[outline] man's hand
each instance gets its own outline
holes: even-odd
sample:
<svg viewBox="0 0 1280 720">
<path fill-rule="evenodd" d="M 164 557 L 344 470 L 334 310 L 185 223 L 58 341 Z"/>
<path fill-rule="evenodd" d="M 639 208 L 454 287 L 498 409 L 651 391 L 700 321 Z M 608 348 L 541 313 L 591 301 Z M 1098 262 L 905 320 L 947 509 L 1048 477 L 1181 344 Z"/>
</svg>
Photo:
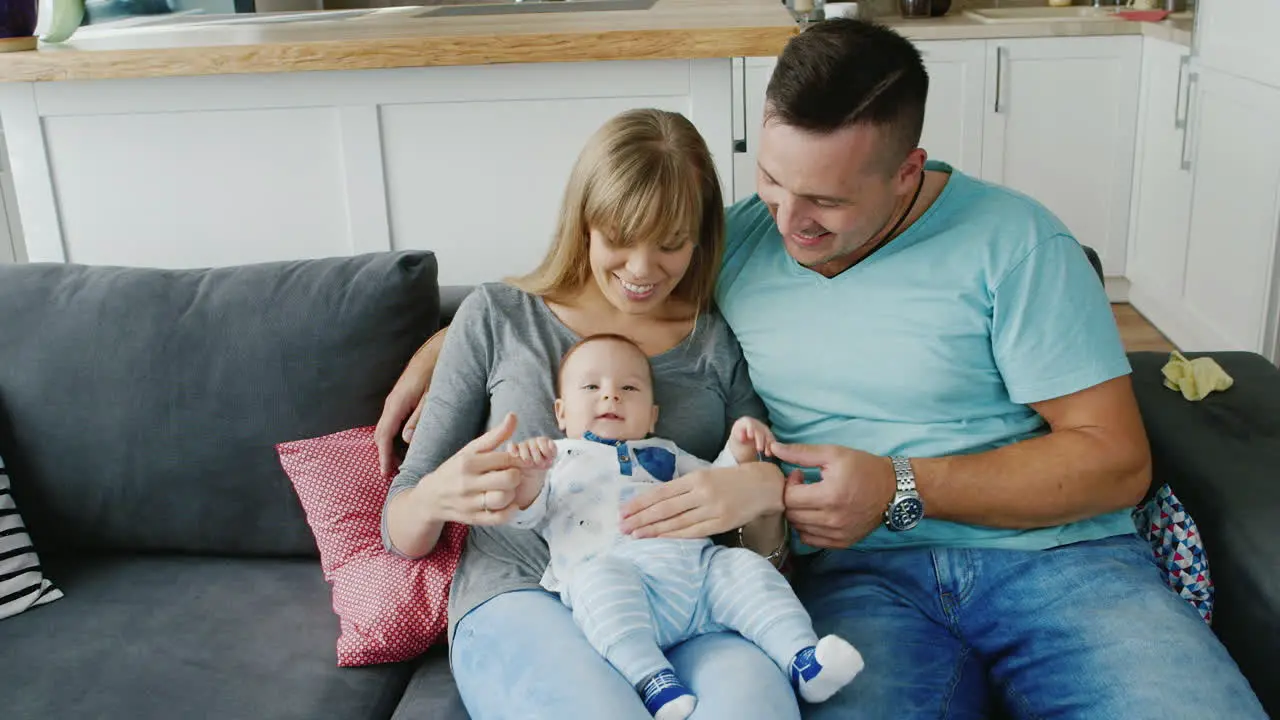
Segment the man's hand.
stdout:
<svg viewBox="0 0 1280 720">
<path fill-rule="evenodd" d="M 384 407 L 375 429 L 375 442 L 378 449 L 380 469 L 383 475 L 390 475 L 394 465 L 399 462 L 395 448 L 395 440 L 399 433 L 405 442 L 410 442 L 425 403 L 427 390 L 437 361 L 446 330 L 442 328 L 421 347 L 410 361 L 384 402 Z"/>
<path fill-rule="evenodd" d="M 729 450 L 740 465 L 757 460 L 761 454 L 768 456 L 771 452 L 771 446 L 775 442 L 775 438 L 769 427 L 764 423 L 752 417 L 744 416 L 736 421 L 730 431 Z"/>
<path fill-rule="evenodd" d="M 860 541 L 883 523 L 884 514 L 896 491 L 896 481 L 891 461 L 887 458 L 836 445 L 812 445 L 773 443 L 772 454 L 782 461 L 796 465 L 821 469 L 821 481 L 805 485 L 801 470 L 795 470 L 788 476 L 784 496 L 787 518 L 803 542 L 814 547 L 836 549 L 847 548 Z"/>
<path fill-rule="evenodd" d="M 384 408 L 375 428 L 375 441 L 378 449 L 380 470 L 383 475 L 391 475 L 394 466 L 400 461 L 395 446 L 396 437 L 403 423 L 403 438 L 406 443 L 411 439 L 411 435 L 426 399 L 424 379 L 410 375 L 407 368 L 384 402 Z"/>
</svg>

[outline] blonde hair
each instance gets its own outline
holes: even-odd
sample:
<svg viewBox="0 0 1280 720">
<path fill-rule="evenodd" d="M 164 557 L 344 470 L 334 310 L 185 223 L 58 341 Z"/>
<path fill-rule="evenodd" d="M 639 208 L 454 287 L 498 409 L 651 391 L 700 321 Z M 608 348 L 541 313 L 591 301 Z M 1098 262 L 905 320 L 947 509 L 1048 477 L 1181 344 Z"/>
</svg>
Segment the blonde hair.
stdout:
<svg viewBox="0 0 1280 720">
<path fill-rule="evenodd" d="M 621 113 L 608 121 L 591 136 L 578 158 L 568 181 L 552 246 L 538 267 L 527 275 L 506 280 L 511 284 L 534 295 L 563 299 L 581 289 L 592 278 L 589 259 L 589 238 L 592 228 L 606 235 L 615 246 L 630 247 L 642 242 L 669 248 L 681 246 L 685 240 L 695 244 L 689 267 L 671 296 L 704 311 L 709 307 L 723 251 L 725 230 L 724 205 L 719 179 L 705 141 L 688 119 L 677 113 L 654 109 L 637 109 Z"/>
</svg>

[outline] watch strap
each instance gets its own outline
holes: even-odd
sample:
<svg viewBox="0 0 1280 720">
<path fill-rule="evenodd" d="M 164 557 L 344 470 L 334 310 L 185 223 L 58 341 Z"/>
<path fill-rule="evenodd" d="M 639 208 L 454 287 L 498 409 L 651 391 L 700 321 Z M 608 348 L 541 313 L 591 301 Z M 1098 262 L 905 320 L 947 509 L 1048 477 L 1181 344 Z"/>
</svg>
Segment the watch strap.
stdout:
<svg viewBox="0 0 1280 720">
<path fill-rule="evenodd" d="M 895 472 L 895 476 L 897 487 L 897 491 L 901 493 L 910 493 L 915 491 L 916 487 L 914 474 L 908 458 L 901 456 L 891 456 L 891 461 Z"/>
</svg>

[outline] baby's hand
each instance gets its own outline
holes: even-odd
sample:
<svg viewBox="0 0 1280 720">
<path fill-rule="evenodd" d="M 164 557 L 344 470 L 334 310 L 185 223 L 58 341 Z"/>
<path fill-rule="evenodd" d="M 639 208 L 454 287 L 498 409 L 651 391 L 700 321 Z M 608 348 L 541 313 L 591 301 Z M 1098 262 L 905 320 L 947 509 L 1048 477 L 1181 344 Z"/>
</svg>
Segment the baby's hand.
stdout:
<svg viewBox="0 0 1280 720">
<path fill-rule="evenodd" d="M 556 455 L 556 447 L 552 439 L 545 437 L 535 437 L 509 445 L 509 452 L 522 460 L 527 468 L 534 469 L 546 469 L 551 466 Z"/>
<path fill-rule="evenodd" d="M 731 451 L 740 463 L 755 460 L 760 454 L 771 455 L 770 449 L 775 440 L 774 436 L 769 427 L 762 422 L 754 418 L 744 416 L 736 421 L 732 427 L 730 441 Z"/>
</svg>

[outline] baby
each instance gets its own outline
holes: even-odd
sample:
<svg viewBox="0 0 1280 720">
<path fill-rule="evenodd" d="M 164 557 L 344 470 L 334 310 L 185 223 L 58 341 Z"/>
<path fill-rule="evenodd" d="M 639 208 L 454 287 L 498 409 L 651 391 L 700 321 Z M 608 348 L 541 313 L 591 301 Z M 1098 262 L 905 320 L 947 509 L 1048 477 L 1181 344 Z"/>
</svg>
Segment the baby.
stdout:
<svg viewBox="0 0 1280 720">
<path fill-rule="evenodd" d="M 531 438 L 511 447 L 527 466 L 517 498 L 521 510 L 511 524 L 537 530 L 548 543 L 552 558 L 542 580 L 543 587 L 559 594 L 591 644 L 635 687 L 656 720 L 682 720 L 692 713 L 697 699 L 675 674 L 663 651 L 700 633 L 735 630 L 767 653 L 808 702 L 823 702 L 854 678 L 864 665 L 861 655 L 847 642 L 834 634 L 818 639 L 808 615 L 782 574 L 761 556 L 747 549 L 719 546 L 706 539 L 636 539 L 619 533 L 619 507 L 631 497 L 661 482 L 712 465 L 684 451 L 668 440 L 650 437 L 658 416 L 648 358 L 635 344 L 621 336 L 599 335 L 586 338 L 567 352 L 561 362 L 554 413 L 567 439 Z M 734 424 L 729 442 L 713 465 L 728 466 L 758 459 L 758 451 L 773 441 L 766 425 L 745 416 Z"/>
</svg>

